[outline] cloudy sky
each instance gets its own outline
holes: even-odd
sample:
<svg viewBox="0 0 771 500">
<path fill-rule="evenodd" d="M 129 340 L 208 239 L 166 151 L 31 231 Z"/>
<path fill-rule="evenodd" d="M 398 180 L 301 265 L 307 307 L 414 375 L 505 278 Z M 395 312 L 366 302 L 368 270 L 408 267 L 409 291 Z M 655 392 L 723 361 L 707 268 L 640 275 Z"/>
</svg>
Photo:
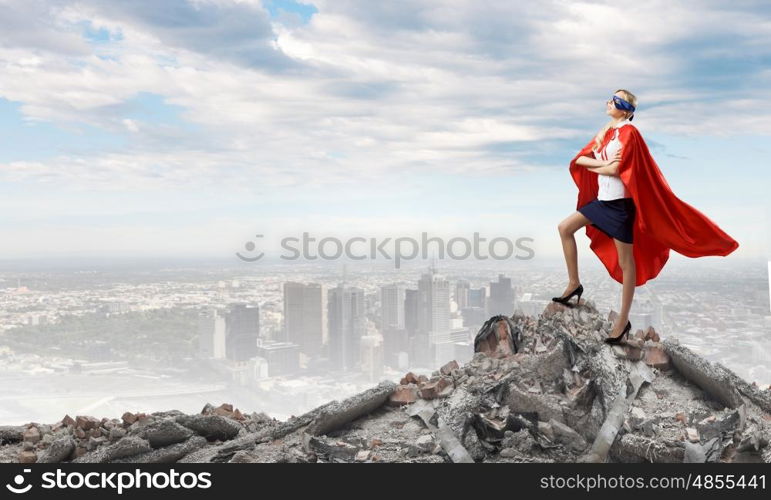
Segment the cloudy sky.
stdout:
<svg viewBox="0 0 771 500">
<path fill-rule="evenodd" d="M 766 2 L 656 1 L 571 2 L 563 1 L 523 2 L 404 0 L 381 2 L 345 0 L 152 0 L 116 1 L 0 0 L 0 258 L 82 255 L 231 255 L 257 232 L 273 239 L 308 231 L 320 236 L 414 236 L 423 231 L 445 236 L 532 237 L 537 256 L 562 255 L 556 225 L 575 210 L 576 190 L 567 170 L 569 160 L 607 120 L 604 101 L 618 88 L 628 88 L 639 97 L 635 122 L 676 194 L 709 216 L 741 243 L 735 257 L 767 255 L 771 118 L 771 10 Z"/>
</svg>

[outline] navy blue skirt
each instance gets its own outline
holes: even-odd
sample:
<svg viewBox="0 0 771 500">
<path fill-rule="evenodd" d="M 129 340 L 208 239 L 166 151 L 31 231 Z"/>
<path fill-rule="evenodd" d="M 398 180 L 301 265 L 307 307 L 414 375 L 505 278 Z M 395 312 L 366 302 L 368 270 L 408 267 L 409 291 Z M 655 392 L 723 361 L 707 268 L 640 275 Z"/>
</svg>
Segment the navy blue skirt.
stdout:
<svg viewBox="0 0 771 500">
<path fill-rule="evenodd" d="M 633 243 L 633 232 L 636 209 L 632 197 L 609 200 L 603 200 L 595 199 L 578 209 L 578 211 L 591 221 L 593 225 L 612 238 L 614 238 L 626 243 Z"/>
</svg>

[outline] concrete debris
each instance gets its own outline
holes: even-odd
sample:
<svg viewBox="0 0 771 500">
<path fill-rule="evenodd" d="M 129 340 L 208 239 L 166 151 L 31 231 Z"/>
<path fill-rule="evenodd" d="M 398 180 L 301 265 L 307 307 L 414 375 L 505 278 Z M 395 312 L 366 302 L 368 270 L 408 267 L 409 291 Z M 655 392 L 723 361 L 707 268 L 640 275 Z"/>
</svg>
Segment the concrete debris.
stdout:
<svg viewBox="0 0 771 500">
<path fill-rule="evenodd" d="M 306 430 L 308 434 L 316 436 L 330 432 L 360 417 L 368 414 L 383 405 L 397 387 L 393 382 L 384 381 L 374 388 L 340 402 L 329 405 L 321 412 Z"/>
<path fill-rule="evenodd" d="M 243 427 L 237 422 L 226 417 L 218 415 L 184 415 L 176 417 L 176 422 L 211 441 L 218 440 L 223 441 L 233 439 Z M 188 436 L 182 432 L 178 430 L 175 435 L 177 438 L 183 435 Z M 167 440 L 172 439 L 170 434 L 163 438 L 159 436 L 157 439 L 162 439 Z M 164 431 L 159 430 L 155 430 L 159 434 Z M 164 429 L 168 432 L 168 428 Z"/>
<path fill-rule="evenodd" d="M 604 344 L 616 314 L 601 315 L 591 301 L 584 301 L 574 308 L 551 302 L 538 317 L 520 315 L 491 317 L 475 336 L 475 356 L 464 365 L 450 359 L 429 377 L 409 372 L 397 384 L 388 381 L 350 398 L 331 402 L 282 423 L 262 413 L 246 413 L 228 404 L 206 404 L 199 414 L 188 415 L 175 410 L 150 414 L 132 411 L 113 419 L 66 415 L 53 425 L 0 426 L 0 462 L 175 463 L 242 463 L 417 462 L 421 463 L 462 462 L 554 463 L 558 462 L 771 463 L 771 391 L 762 390 L 720 365 L 707 361 L 675 341 L 662 340 L 653 328 L 642 329 L 618 346 Z"/>
</svg>

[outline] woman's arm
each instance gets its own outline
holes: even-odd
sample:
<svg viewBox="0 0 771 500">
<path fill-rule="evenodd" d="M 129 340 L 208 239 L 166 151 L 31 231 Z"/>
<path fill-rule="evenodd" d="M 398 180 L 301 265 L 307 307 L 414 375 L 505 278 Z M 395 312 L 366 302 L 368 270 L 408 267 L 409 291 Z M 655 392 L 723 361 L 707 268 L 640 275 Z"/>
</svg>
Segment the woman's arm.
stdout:
<svg viewBox="0 0 771 500">
<path fill-rule="evenodd" d="M 619 163 L 621 159 L 621 149 L 619 149 L 611 160 L 600 160 L 586 156 L 581 156 L 576 160 L 576 164 L 584 166 L 596 173 L 607 175 L 617 175 Z"/>
</svg>

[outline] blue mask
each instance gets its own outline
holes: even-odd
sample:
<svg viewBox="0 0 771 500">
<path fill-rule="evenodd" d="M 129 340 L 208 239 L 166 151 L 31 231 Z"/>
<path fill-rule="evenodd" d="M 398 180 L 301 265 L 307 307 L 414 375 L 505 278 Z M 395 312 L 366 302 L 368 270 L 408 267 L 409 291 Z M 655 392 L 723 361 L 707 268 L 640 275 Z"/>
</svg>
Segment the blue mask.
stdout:
<svg viewBox="0 0 771 500">
<path fill-rule="evenodd" d="M 630 112 L 634 112 L 636 108 L 632 104 L 625 100 L 613 94 L 612 98 L 614 105 L 617 109 Z M 630 120 L 632 119 L 630 116 Z"/>
</svg>

